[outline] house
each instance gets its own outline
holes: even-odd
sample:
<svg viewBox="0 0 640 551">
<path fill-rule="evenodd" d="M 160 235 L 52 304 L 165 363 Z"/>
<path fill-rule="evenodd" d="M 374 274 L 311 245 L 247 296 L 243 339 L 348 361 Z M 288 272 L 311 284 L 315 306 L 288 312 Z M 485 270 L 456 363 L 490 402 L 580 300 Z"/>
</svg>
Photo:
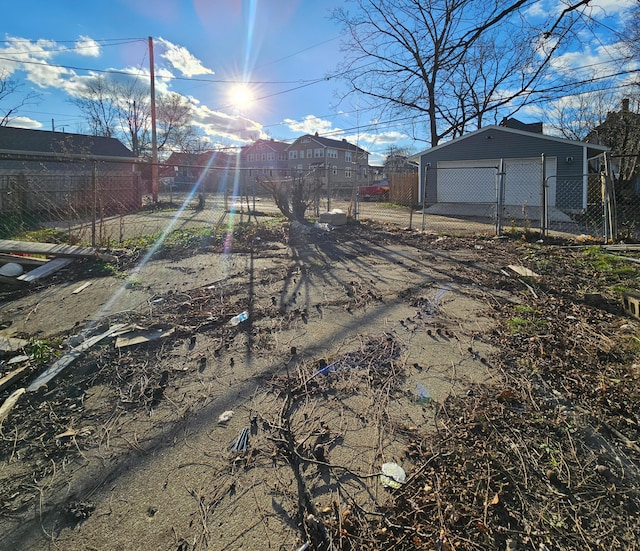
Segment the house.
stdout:
<svg viewBox="0 0 640 551">
<path fill-rule="evenodd" d="M 223 191 L 228 187 L 233 185 L 234 173 L 237 162 L 237 155 L 222 151 L 211 150 L 199 153 L 173 152 L 159 169 L 159 180 L 164 188 L 171 186 L 174 190 L 191 192 L 196 191 L 216 192 Z"/>
<path fill-rule="evenodd" d="M 507 214 L 519 218 L 535 218 L 540 211 L 543 174 L 542 158 L 544 154 L 544 174 L 548 207 L 551 212 L 577 213 L 587 208 L 589 160 L 600 156 L 610 148 L 504 126 L 490 125 L 426 150 L 412 157 L 420 165 L 419 196 L 430 212 L 457 213 L 482 216 L 495 214 L 501 160 L 503 160 L 503 205 Z"/>
<path fill-rule="evenodd" d="M 91 210 L 126 212 L 140 207 L 142 198 L 140 178 L 133 153 L 116 138 L 8 127 L 0 127 L 0 213 L 16 215 L 39 213 L 57 217 L 73 212 L 78 214 Z"/>
<path fill-rule="evenodd" d="M 625 195 L 640 194 L 640 114 L 630 109 L 630 100 L 626 98 L 622 100 L 620 111 L 609 112 L 604 122 L 591 131 L 585 141 L 590 143 L 604 145 L 611 148 L 611 160 L 612 170 L 619 185 L 619 189 Z"/>
<path fill-rule="evenodd" d="M 313 135 L 309 134 L 300 137 L 287 147 L 288 165 L 290 176 L 295 177 L 313 178 L 332 196 L 350 197 L 353 191 L 359 186 L 369 184 L 371 180 L 368 161 L 369 153 L 363 149 L 346 141 L 346 139 L 338 140 L 320 137 L 317 132 Z"/>
<path fill-rule="evenodd" d="M 257 177 L 278 178 L 283 178 L 289 176 L 287 148 L 290 144 L 272 139 L 266 140 L 260 139 L 252 144 L 242 147 L 240 155 L 241 159 L 241 178 L 243 185 L 243 189 L 254 190 L 254 185 Z"/>
</svg>

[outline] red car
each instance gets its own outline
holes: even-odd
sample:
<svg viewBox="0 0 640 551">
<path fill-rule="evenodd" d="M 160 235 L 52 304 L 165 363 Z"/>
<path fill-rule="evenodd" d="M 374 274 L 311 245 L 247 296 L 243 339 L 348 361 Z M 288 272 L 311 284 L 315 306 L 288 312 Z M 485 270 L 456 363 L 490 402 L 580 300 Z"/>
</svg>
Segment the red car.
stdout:
<svg viewBox="0 0 640 551">
<path fill-rule="evenodd" d="M 388 201 L 390 189 L 388 182 L 389 181 L 383 180 L 381 181 L 369 186 L 358 186 L 358 194 L 361 200 L 368 201 L 372 200 L 383 201 Z"/>
</svg>

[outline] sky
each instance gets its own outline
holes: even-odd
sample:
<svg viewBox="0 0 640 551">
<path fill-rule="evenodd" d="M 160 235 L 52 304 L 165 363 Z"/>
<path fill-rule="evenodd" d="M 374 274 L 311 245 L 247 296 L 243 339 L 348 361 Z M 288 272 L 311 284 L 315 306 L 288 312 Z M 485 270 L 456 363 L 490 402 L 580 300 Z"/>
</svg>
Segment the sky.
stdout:
<svg viewBox="0 0 640 551">
<path fill-rule="evenodd" d="M 339 102 L 344 84 L 333 76 L 342 57 L 340 27 L 330 16 L 331 10 L 345 5 L 344 0 L 4 0 L 2 8 L 3 35 L 0 39 L 0 71 L 23 83 L 21 92 L 35 91 L 40 95 L 38 103 L 23 106 L 10 125 L 36 129 L 87 132 L 81 113 L 72 101 L 86 75 L 116 71 L 139 74 L 141 79 L 149 79 L 149 36 L 152 40 L 157 92 L 174 91 L 187 96 L 196 107 L 197 121 L 214 147 L 248 143 L 256 137 L 290 141 L 305 133 L 315 133 L 356 143 L 371 153 L 372 162 L 381 161 L 390 146 L 424 149 L 411 141 L 402 125 L 371 131 L 371 116 L 351 100 Z M 606 24 L 582 37 L 557 67 L 564 72 L 587 62 L 596 65 L 611 56 L 608 46 L 615 41 L 615 33 L 606 30 L 620 28 L 620 12 L 637 0 L 592 0 L 600 7 L 599 18 Z M 530 14 L 558 9 L 560 0 L 541 0 L 531 5 Z M 517 117 L 536 117 L 539 113 L 523 111 Z M 250 98 L 240 99 L 248 91 Z"/>
</svg>

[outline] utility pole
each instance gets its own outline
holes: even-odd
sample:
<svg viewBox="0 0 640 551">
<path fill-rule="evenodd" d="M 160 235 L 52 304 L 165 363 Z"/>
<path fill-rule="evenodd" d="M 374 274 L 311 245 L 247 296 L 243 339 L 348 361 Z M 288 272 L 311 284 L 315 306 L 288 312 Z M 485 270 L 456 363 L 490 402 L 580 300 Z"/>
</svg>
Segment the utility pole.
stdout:
<svg viewBox="0 0 640 551">
<path fill-rule="evenodd" d="M 154 203 L 158 203 L 158 157 L 157 144 L 156 121 L 155 81 L 154 60 L 153 40 L 151 36 L 148 39 L 149 47 L 150 69 L 151 118 L 152 144 L 152 155 L 151 178 L 152 197 Z"/>
</svg>

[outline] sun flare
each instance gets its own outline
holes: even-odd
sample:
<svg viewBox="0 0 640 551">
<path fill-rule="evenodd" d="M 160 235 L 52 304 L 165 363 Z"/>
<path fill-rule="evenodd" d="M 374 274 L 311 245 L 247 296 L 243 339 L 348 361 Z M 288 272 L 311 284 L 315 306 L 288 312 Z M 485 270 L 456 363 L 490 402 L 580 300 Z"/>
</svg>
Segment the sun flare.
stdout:
<svg viewBox="0 0 640 551">
<path fill-rule="evenodd" d="M 249 107 L 252 103 L 254 99 L 254 95 L 252 90 L 248 86 L 244 84 L 236 84 L 230 89 L 229 94 L 230 100 L 234 107 L 241 109 Z"/>
</svg>

